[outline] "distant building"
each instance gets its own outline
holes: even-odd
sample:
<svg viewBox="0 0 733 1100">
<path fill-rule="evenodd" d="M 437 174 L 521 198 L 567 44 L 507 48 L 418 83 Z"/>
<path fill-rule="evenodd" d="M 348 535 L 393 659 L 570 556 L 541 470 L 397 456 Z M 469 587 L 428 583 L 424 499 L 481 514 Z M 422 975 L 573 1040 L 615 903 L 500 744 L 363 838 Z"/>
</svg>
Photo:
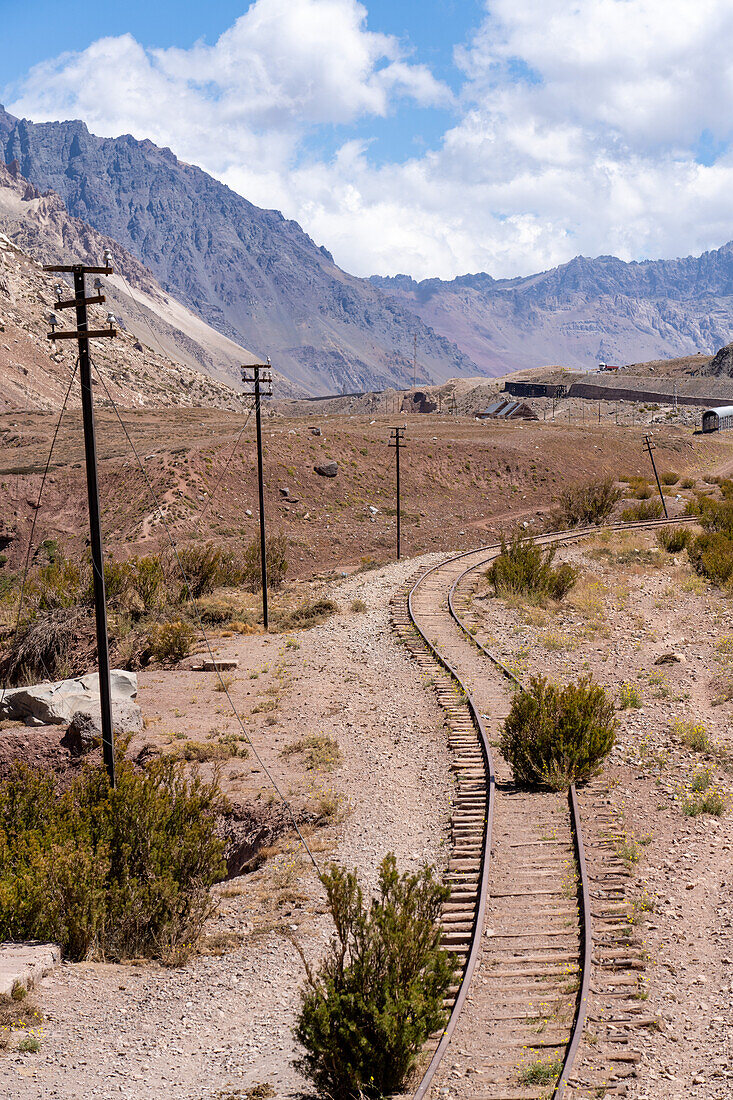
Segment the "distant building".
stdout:
<svg viewBox="0 0 733 1100">
<path fill-rule="evenodd" d="M 500 399 L 493 403 L 484 410 L 476 414 L 476 419 L 515 419 L 538 420 L 539 418 L 529 404 L 524 402 L 511 401 L 507 399 Z"/>
<path fill-rule="evenodd" d="M 541 398 L 539 397 L 560 398 L 565 396 L 567 389 L 566 385 L 529 380 L 508 380 L 505 384 L 505 392 L 515 396 Z"/>
</svg>

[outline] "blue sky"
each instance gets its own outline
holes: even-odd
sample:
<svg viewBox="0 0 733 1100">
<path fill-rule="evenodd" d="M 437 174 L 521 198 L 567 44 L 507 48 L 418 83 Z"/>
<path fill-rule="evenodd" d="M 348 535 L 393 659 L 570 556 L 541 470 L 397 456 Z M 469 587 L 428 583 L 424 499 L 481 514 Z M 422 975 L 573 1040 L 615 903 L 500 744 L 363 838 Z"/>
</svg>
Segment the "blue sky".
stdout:
<svg viewBox="0 0 733 1100">
<path fill-rule="evenodd" d="M 373 0 L 212 0 L 204 4 L 129 1 L 125 4 L 0 0 L 0 17 L 5 43 L 0 96 L 10 110 L 36 120 L 82 117 L 93 132 L 110 137 L 127 131 L 171 147 L 180 158 L 200 165 L 257 204 L 282 210 L 333 252 L 338 263 L 357 274 L 406 272 L 420 278 L 484 270 L 497 277 L 529 273 L 583 254 L 615 253 L 626 259 L 689 254 L 718 246 L 733 237 L 733 7 L 728 0 Z"/>
<path fill-rule="evenodd" d="M 128 0 L 123 4 L 91 3 L 87 0 L 65 0 L 61 19 L 58 0 L 36 0 L 31 4 L 17 0 L 0 0 L 3 33 L 15 46 L 3 59 L 2 83 L 7 89 L 15 85 L 33 65 L 64 52 L 83 49 L 99 38 L 130 33 L 146 47 L 172 47 L 188 48 L 201 38 L 211 45 L 246 9 L 248 4 L 229 0 L 208 0 L 201 4 L 172 2 L 168 0 Z M 461 75 L 452 58 L 455 45 L 468 39 L 470 32 L 480 24 L 483 7 L 479 0 L 374 0 L 368 3 L 368 28 L 396 36 L 445 83 L 455 91 L 460 89 Z M 386 118 L 355 123 L 349 128 L 326 129 L 310 138 L 309 148 L 324 154 L 333 152 L 346 135 L 369 140 L 372 161 L 382 163 L 398 157 L 405 148 L 418 152 L 438 143 L 449 121 L 449 111 L 416 109 L 404 104 Z"/>
</svg>

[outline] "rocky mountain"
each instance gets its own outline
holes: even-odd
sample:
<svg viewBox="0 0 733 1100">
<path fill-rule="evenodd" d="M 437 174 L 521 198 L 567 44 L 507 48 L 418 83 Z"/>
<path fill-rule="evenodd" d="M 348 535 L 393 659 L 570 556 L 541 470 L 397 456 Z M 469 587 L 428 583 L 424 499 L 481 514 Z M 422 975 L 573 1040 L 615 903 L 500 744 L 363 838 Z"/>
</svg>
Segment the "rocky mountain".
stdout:
<svg viewBox="0 0 733 1100">
<path fill-rule="evenodd" d="M 611 256 L 579 257 L 560 267 L 524 278 L 497 280 L 486 274 L 466 275 L 449 282 L 434 279 L 416 282 L 408 276 L 372 277 L 373 284 L 392 296 L 396 302 L 418 313 L 425 322 L 456 343 L 486 374 L 493 375 L 554 363 L 578 369 L 592 369 L 599 361 L 622 364 L 712 352 L 730 341 L 733 330 L 733 241 L 700 257 L 628 263 Z"/>
<path fill-rule="evenodd" d="M 47 338 L 49 314 L 54 310 L 56 275 L 44 272 L 40 264 L 4 233 L 0 231 L 0 412 L 26 411 L 39 412 L 55 410 L 61 406 L 69 383 L 76 354 L 75 342 L 65 341 L 54 347 Z M 144 345 L 129 331 L 122 329 L 114 340 L 94 341 L 93 353 L 100 380 L 97 386 L 97 403 L 102 406 L 110 404 L 104 387 L 119 406 L 130 408 L 207 407 L 244 411 L 250 404 L 245 395 Z M 89 307 L 91 327 L 104 327 L 108 309 L 106 305 Z M 9 189 L 0 187 L 0 229 L 7 215 Z M 70 391 L 70 408 L 80 407 L 79 382 Z M 2 428 L 0 444 L 10 446 L 8 429 Z M 72 321 L 67 312 L 60 327 L 71 327 Z"/>
<path fill-rule="evenodd" d="M 15 118 L 0 108 L 0 150 L 5 163 L 18 162 L 20 173 L 42 191 L 52 190 L 60 196 L 70 213 L 114 239 L 147 266 L 165 289 L 219 332 L 261 356 L 270 355 L 274 367 L 313 394 L 379 389 L 412 382 L 413 336 L 418 335 L 418 381 L 426 382 L 477 374 L 477 367 L 453 342 L 437 334 L 410 309 L 369 282 L 340 271 L 325 248 L 319 248 L 299 226 L 276 211 L 260 209 L 196 167 L 179 161 L 171 151 L 127 135 L 110 140 L 96 137 L 79 121 L 38 124 Z"/>
<path fill-rule="evenodd" d="M 242 365 L 257 361 L 250 352 L 229 340 L 204 323 L 200 318 L 163 291 L 149 270 L 111 238 L 103 235 L 79 219 L 70 216 L 59 196 L 51 191 L 42 194 L 20 175 L 17 161 L 7 165 L 0 163 L 0 229 L 10 241 L 41 263 L 69 263 L 75 260 L 96 265 L 107 248 L 112 253 L 115 274 L 105 281 L 105 292 L 109 306 L 128 331 L 162 355 L 220 380 L 225 380 Z M 278 388 L 295 396 L 303 395 L 303 389 L 278 376 Z"/>
</svg>

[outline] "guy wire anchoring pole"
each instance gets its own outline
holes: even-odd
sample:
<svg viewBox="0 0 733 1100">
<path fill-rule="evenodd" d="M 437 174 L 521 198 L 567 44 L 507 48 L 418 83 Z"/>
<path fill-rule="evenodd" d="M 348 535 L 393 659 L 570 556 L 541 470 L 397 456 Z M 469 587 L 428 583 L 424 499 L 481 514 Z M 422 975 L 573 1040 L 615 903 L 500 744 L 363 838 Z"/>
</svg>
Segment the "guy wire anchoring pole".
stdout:
<svg viewBox="0 0 733 1100">
<path fill-rule="evenodd" d="M 649 453 L 659 492 L 665 516 L 665 518 L 669 518 L 668 515 L 665 501 L 655 463 L 653 452 L 655 445 L 653 444 L 649 435 L 645 435 L 645 447 Z"/>
<path fill-rule="evenodd" d="M 406 425 L 391 428 L 392 434 L 390 438 L 389 446 L 394 447 L 395 451 L 396 469 L 396 510 L 397 522 L 396 526 L 397 560 L 400 560 L 401 554 L 401 498 L 400 475 L 400 449 L 404 442 L 403 438 L 406 429 Z"/>
<path fill-rule="evenodd" d="M 253 385 L 254 406 L 255 410 L 258 460 L 258 478 L 260 533 L 261 574 L 263 621 L 265 631 L 269 629 L 268 611 L 266 547 L 266 528 L 264 500 L 263 459 L 261 423 L 261 396 L 272 396 L 272 382 L 269 357 L 267 364 L 256 364 L 251 367 L 252 378 L 245 373 L 251 368 L 242 367 L 242 378 L 244 382 Z M 265 372 L 261 377 L 260 370 Z M 265 386 L 264 392 L 260 386 Z"/>
<path fill-rule="evenodd" d="M 51 330 L 47 337 L 54 342 L 60 339 L 76 339 L 78 344 L 85 450 L 85 458 L 90 524 L 90 537 L 92 561 L 103 751 L 104 762 L 111 787 L 116 785 L 109 654 L 103 555 L 100 516 L 97 462 L 89 338 L 116 337 L 114 314 L 107 314 L 107 329 L 89 330 L 87 305 L 105 303 L 105 296 L 100 293 L 90 297 L 86 297 L 85 274 L 112 275 L 111 253 L 107 249 L 104 253 L 105 267 L 92 267 L 83 265 L 45 266 L 45 271 L 73 273 L 75 298 L 64 300 L 65 284 L 58 284 L 56 290 L 58 299 L 54 305 L 56 310 L 75 309 L 77 326 L 75 330 L 56 331 L 58 320 L 53 312 L 50 319 Z"/>
</svg>

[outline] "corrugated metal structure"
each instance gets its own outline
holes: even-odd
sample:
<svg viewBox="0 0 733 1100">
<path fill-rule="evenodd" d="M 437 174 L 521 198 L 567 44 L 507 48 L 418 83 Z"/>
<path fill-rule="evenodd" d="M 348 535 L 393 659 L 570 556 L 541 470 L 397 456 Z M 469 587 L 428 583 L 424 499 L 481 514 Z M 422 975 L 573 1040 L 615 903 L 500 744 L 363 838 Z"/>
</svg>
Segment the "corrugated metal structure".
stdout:
<svg viewBox="0 0 733 1100">
<path fill-rule="evenodd" d="M 729 405 L 707 409 L 702 416 L 702 431 L 706 433 L 733 428 L 733 406 Z"/>
<path fill-rule="evenodd" d="M 476 414 L 478 419 L 518 419 L 539 420 L 531 406 L 524 402 L 513 401 L 501 398 L 493 403 L 484 410 Z"/>
</svg>

